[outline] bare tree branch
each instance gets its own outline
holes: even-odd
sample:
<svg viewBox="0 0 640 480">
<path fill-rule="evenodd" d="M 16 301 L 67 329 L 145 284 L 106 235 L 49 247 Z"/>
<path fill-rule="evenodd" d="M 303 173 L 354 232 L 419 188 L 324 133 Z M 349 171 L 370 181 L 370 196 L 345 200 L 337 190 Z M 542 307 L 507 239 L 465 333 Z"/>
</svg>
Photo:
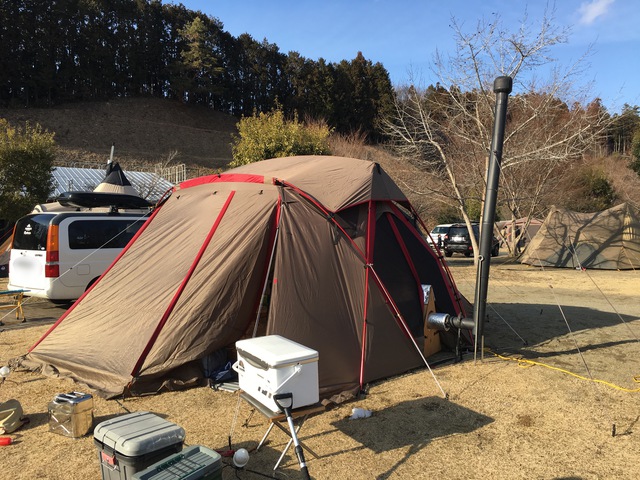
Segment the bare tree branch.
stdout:
<svg viewBox="0 0 640 480">
<path fill-rule="evenodd" d="M 532 26 L 526 12 L 519 26 L 512 33 L 504 28 L 499 15 L 495 13 L 489 21 L 481 20 L 474 31 L 468 32 L 453 17 L 451 25 L 456 43 L 456 54 L 447 58 L 439 52 L 435 52 L 432 68 L 439 83 L 426 88 L 413 85 L 396 90 L 394 114 L 384 120 L 385 129 L 398 153 L 409 162 L 429 174 L 425 183 L 415 179 L 414 191 L 428 191 L 436 198 L 458 209 L 461 217 L 469 226 L 473 215 L 480 212 L 494 119 L 495 96 L 492 90 L 493 81 L 501 74 L 513 77 L 515 94 L 510 101 L 502 160 L 500 203 L 513 219 L 538 214 L 544 197 L 555 188 L 567 164 L 576 161 L 601 141 L 608 114 L 597 102 L 587 103 L 589 88 L 580 87 L 586 59 L 590 53 L 590 48 L 578 61 L 561 71 L 551 55 L 552 48 L 567 41 L 570 30 L 555 27 L 552 9 L 546 13 L 538 25 Z M 548 78 L 544 83 L 538 79 L 546 74 Z"/>
</svg>

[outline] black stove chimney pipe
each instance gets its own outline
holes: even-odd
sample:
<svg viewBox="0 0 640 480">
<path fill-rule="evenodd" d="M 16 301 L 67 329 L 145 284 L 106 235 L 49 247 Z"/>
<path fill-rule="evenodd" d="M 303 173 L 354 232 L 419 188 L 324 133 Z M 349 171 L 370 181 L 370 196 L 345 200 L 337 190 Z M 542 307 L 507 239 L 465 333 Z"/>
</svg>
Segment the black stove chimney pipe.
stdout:
<svg viewBox="0 0 640 480">
<path fill-rule="evenodd" d="M 508 97 L 512 90 L 512 78 L 508 76 L 496 77 L 494 84 L 494 91 L 496 95 L 495 117 L 488 169 L 486 190 L 480 241 L 480 253 L 477 272 L 474 305 L 474 321 L 475 325 L 474 332 L 475 341 L 474 348 L 474 361 L 476 360 L 478 351 L 478 342 L 480 341 L 481 353 L 484 346 L 484 335 L 483 331 L 486 308 L 486 303 L 492 245 L 493 241 L 493 227 L 495 219 L 495 213 L 505 128 Z"/>
</svg>

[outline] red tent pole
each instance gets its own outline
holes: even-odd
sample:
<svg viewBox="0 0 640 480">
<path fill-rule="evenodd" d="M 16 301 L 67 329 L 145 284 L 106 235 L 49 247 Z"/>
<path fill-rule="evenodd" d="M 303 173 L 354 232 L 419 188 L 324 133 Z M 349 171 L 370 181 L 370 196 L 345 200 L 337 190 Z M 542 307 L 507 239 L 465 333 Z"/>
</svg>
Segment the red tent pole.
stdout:
<svg viewBox="0 0 640 480">
<path fill-rule="evenodd" d="M 285 187 L 290 188 L 302 197 L 308 200 L 313 205 L 317 207 L 337 229 L 341 231 L 364 262 L 366 260 L 366 255 L 357 244 L 334 217 L 333 212 L 330 211 L 323 205 L 307 193 L 294 186 L 283 181 L 279 181 L 275 184 L 281 185 Z"/>
<path fill-rule="evenodd" d="M 416 342 L 407 324 L 397 306 L 393 300 L 390 294 L 373 268 L 371 264 L 367 270 L 371 270 L 374 276 L 374 280 L 383 294 L 387 299 L 394 312 L 398 325 L 405 333 L 414 346 L 416 350 L 431 374 L 436 384 L 445 398 L 448 398 L 448 394 L 444 390 L 438 381 L 433 372 L 422 351 Z"/>
</svg>

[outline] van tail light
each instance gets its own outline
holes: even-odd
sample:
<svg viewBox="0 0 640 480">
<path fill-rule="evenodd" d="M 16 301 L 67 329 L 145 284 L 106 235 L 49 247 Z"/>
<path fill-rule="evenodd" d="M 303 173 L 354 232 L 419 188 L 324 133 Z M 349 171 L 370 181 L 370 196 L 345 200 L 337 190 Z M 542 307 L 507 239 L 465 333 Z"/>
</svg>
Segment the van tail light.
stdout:
<svg viewBox="0 0 640 480">
<path fill-rule="evenodd" d="M 47 237 L 45 272 L 45 277 L 50 278 L 59 277 L 60 273 L 59 260 L 59 248 L 58 233 L 59 229 L 58 225 L 50 225 Z"/>
<path fill-rule="evenodd" d="M 45 267 L 45 277 L 48 278 L 55 278 L 59 277 L 59 265 L 57 264 L 54 265 L 50 264 L 46 264 Z"/>
</svg>

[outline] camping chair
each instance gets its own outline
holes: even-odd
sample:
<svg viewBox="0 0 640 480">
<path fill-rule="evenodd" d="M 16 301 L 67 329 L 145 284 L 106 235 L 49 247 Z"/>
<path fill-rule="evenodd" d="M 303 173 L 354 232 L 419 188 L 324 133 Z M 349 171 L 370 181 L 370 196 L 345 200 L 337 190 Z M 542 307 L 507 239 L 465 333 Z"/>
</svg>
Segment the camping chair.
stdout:
<svg viewBox="0 0 640 480">
<path fill-rule="evenodd" d="M 269 409 L 245 392 L 239 391 L 240 398 L 243 400 L 269 420 L 269 426 L 263 437 L 256 448 L 256 452 L 262 447 L 273 428 L 275 426 L 284 432 L 290 438 L 287 443 L 273 469 L 276 470 L 279 466 L 290 447 L 293 442 L 293 438 L 289 429 L 282 425 L 283 421 L 287 425 L 287 418 L 285 414 L 281 413 L 275 413 Z M 297 420 L 296 431 L 296 435 L 300 431 L 308 417 L 325 411 L 325 406 L 321 404 L 315 404 L 298 408 L 291 411 L 292 419 Z M 300 440 L 298 440 L 300 446 L 316 458 L 320 458 L 317 454 Z"/>
<path fill-rule="evenodd" d="M 10 304 L 0 304 L 0 309 L 15 309 L 16 313 L 16 319 L 22 318 L 22 323 L 26 322 L 22 306 L 24 295 L 28 290 L 7 290 L 3 291 L 0 291 L 0 296 L 12 296 Z M 0 319 L 0 325 L 2 325 L 2 321 Z"/>
</svg>

